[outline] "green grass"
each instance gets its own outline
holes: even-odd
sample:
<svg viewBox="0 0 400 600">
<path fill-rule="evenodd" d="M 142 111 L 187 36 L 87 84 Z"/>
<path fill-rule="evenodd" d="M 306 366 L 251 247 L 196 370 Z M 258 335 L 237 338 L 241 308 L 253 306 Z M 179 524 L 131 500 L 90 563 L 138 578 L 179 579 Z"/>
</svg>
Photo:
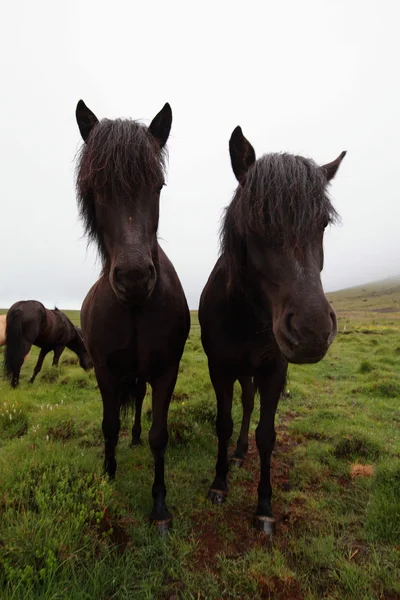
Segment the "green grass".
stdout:
<svg viewBox="0 0 400 600">
<path fill-rule="evenodd" d="M 380 285 L 328 295 L 338 313 L 339 335 L 327 357 L 316 365 L 290 367 L 288 387 L 290 394 L 279 403 L 277 422 L 277 443 L 273 459 L 274 508 L 278 521 L 276 537 L 271 541 L 257 534 L 251 526 L 258 480 L 258 457 L 253 436 L 258 414 L 255 408 L 249 454 L 244 467 L 231 473 L 229 498 L 223 507 L 210 506 L 205 496 L 213 477 L 217 442 L 214 434 L 215 402 L 195 312 L 170 411 L 170 440 L 166 461 L 167 501 L 174 514 L 173 531 L 164 539 L 148 525 L 153 467 L 146 436 L 149 426 L 150 395 L 145 398 L 143 447 L 129 448 L 131 419 L 124 419 L 118 449 L 118 472 L 113 485 L 102 477 L 101 402 L 94 375 L 81 370 L 68 350 L 63 356 L 59 370 L 52 369 L 50 355 L 33 387 L 28 382 L 38 353 L 36 348 L 23 368 L 20 388 L 14 391 L 0 381 L 0 597 L 6 599 L 255 599 L 400 599 L 400 312 L 400 289 Z M 234 392 L 235 441 L 238 434 L 241 414 L 238 389 Z M 69 310 L 68 315 L 78 324 L 79 312 Z"/>
</svg>

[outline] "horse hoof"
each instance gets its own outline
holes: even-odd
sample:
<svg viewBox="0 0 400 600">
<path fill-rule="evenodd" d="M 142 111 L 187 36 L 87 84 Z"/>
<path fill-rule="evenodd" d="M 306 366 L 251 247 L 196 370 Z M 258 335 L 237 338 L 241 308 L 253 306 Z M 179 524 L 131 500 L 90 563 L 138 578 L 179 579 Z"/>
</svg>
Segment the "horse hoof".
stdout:
<svg viewBox="0 0 400 600">
<path fill-rule="evenodd" d="M 152 520 L 151 523 L 154 527 L 155 526 L 159 533 L 163 536 L 167 535 L 170 530 L 172 526 L 172 518 L 168 518 L 170 519 L 162 520 Z"/>
<path fill-rule="evenodd" d="M 230 463 L 231 467 L 242 467 L 244 463 L 244 459 L 233 456 L 230 459 Z"/>
<path fill-rule="evenodd" d="M 227 492 L 219 490 L 214 489 L 210 489 L 209 493 L 208 494 L 208 499 L 213 503 L 211 504 L 220 505 L 224 503 L 227 495 Z"/>
<path fill-rule="evenodd" d="M 272 517 L 257 515 L 253 516 L 253 524 L 256 530 L 270 536 L 273 536 L 275 532 L 275 519 Z"/>
</svg>

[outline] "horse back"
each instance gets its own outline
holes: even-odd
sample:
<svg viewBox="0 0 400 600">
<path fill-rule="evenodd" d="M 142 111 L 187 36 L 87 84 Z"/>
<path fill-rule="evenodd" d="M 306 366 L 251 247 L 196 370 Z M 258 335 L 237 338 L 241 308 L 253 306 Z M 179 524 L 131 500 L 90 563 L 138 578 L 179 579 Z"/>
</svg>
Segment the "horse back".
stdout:
<svg viewBox="0 0 400 600">
<path fill-rule="evenodd" d="M 42 303 L 32 300 L 20 301 L 12 305 L 8 311 L 7 316 L 7 323 L 13 319 L 18 313 L 22 321 L 22 329 L 24 340 L 30 344 L 35 344 L 38 337 L 43 329 L 45 322 L 45 312 L 46 310 Z"/>
</svg>

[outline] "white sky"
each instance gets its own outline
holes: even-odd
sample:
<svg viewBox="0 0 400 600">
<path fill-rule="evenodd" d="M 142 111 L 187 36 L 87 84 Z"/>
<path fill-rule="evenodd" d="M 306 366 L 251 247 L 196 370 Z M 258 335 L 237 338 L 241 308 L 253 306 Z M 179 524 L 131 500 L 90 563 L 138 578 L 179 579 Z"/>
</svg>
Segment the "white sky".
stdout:
<svg viewBox="0 0 400 600">
<path fill-rule="evenodd" d="M 0 124 L 1 194 L 0 230 L 1 266 L 0 307 L 6 307 L 20 299 L 38 299 L 50 307 L 79 308 L 98 273 L 94 250 L 87 251 L 78 219 L 74 189 L 74 156 L 81 142 L 75 119 L 75 105 L 81 97 L 99 118 L 131 117 L 149 122 L 168 100 L 174 117 L 169 146 L 170 155 L 168 185 L 161 194 L 160 236 L 162 245 L 178 271 L 191 308 L 197 308 L 198 298 L 218 255 L 218 233 L 223 206 L 227 205 L 237 184 L 230 167 L 228 140 L 233 129 L 239 124 L 259 155 L 273 151 L 300 153 L 322 163 L 333 160 L 343 149 L 348 151 L 330 191 L 343 222 L 326 235 L 323 279 L 327 292 L 400 273 L 400 202 L 399 193 L 400 155 L 399 4 L 394 0 L 325 0 L 251 1 L 115 1 L 84 0 L 63 2 L 22 0 L 2 5 Z"/>
</svg>

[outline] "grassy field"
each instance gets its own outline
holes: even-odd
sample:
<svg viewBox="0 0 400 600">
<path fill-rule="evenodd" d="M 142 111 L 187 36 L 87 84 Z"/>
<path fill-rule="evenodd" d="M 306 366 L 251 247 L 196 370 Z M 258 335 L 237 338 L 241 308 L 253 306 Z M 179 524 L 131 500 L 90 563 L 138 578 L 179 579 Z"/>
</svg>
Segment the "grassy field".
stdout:
<svg viewBox="0 0 400 600">
<path fill-rule="evenodd" d="M 6 599 L 257 599 L 400 599 L 400 283 L 391 281 L 327 295 L 337 311 L 340 332 L 326 359 L 315 366 L 290 366 L 287 396 L 279 403 L 277 425 L 277 443 L 273 458 L 274 511 L 278 521 L 276 535 L 272 541 L 253 531 L 251 524 L 258 480 L 258 459 L 253 432 L 248 459 L 243 468 L 232 471 L 229 498 L 222 507 L 211 506 L 205 497 L 214 474 L 216 443 L 214 431 L 215 401 L 200 340 L 197 316 L 192 314 L 192 326 L 170 412 L 166 476 L 169 508 L 175 513 L 172 533 L 163 539 L 148 525 L 147 518 L 151 508 L 152 460 L 146 437 L 149 425 L 150 397 L 144 403 L 145 444 L 135 449 L 129 447 L 130 418 L 124 421 L 118 449 L 117 479 L 112 485 L 102 477 L 101 402 L 93 373 L 87 374 L 76 365 L 72 353 L 64 353 L 60 370 L 52 369 L 50 356 L 33 387 L 27 383 L 37 356 L 37 348 L 23 368 L 21 386 L 16 392 L 0 381 L 0 597 Z M 234 441 L 238 432 L 241 414 L 239 396 L 236 389 Z M 69 312 L 75 323 L 80 319 L 78 312 Z M 252 432 L 258 417 L 255 409 Z"/>
</svg>

